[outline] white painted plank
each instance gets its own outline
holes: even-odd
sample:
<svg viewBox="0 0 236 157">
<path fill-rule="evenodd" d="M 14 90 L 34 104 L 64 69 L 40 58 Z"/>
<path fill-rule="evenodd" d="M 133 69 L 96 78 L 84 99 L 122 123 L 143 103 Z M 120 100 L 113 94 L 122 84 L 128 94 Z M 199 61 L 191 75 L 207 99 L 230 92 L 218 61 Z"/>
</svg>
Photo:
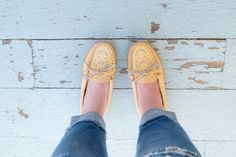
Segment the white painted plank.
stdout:
<svg viewBox="0 0 236 157">
<path fill-rule="evenodd" d="M 220 88 L 220 86 L 222 75 L 222 70 L 224 66 L 225 41 L 199 40 L 180 40 L 176 45 L 171 43 L 177 42 L 175 40 L 168 42 L 171 44 L 161 45 L 160 49 L 159 47 L 166 71 L 166 82 L 167 88 L 171 88 L 175 89 L 176 88 L 180 89 L 186 88 L 193 89 L 191 88 L 208 89 L 216 89 Z M 174 50 L 168 50 L 169 48 Z M 156 46 L 160 45 L 157 43 Z"/>
<path fill-rule="evenodd" d="M 201 90 L 168 90 L 167 93 L 168 106 L 169 110 L 176 112 L 181 125 L 185 128 L 187 132 L 193 140 L 234 140 L 236 137 L 236 133 L 232 131 L 236 126 L 234 123 L 234 119 L 236 118 L 236 108 L 234 103 L 236 99 L 236 91 L 206 91 L 202 92 Z M 108 134 L 110 137 L 114 137 L 117 135 L 122 135 L 121 138 L 136 138 L 138 133 L 138 116 L 135 110 L 133 98 L 132 91 L 125 90 L 125 91 L 114 92 L 113 103 L 110 112 L 107 118 Z M 126 98 L 122 103 L 120 98 Z M 123 128 L 124 125 L 130 127 L 126 128 Z M 114 95 L 117 93 L 118 96 Z"/>
<path fill-rule="evenodd" d="M 230 39 L 228 39 L 227 42 L 227 51 L 225 57 L 225 65 L 223 74 L 222 87 L 222 88 L 229 89 L 236 89 L 236 40 Z"/>
<path fill-rule="evenodd" d="M 9 88 L 14 87 L 25 87 L 32 88 L 34 84 L 33 72 L 32 59 L 31 49 L 27 41 L 21 41 L 13 40 L 15 41 L 7 40 L 0 40 L 0 87 L 5 87 Z"/>
<path fill-rule="evenodd" d="M 122 140 L 116 139 L 118 140 L 112 140 L 108 139 L 107 142 L 108 156 L 115 157 L 125 156 L 130 157 L 135 156 L 136 146 L 136 140 Z"/>
<path fill-rule="evenodd" d="M 224 64 L 225 40 L 159 40 L 156 41 L 151 41 L 156 48 L 160 50 L 161 55 L 166 73 L 166 82 L 167 88 L 176 89 L 189 89 L 193 88 L 198 89 L 217 89 L 221 87 L 222 71 Z M 34 40 L 32 44 L 35 52 L 35 56 L 34 60 L 36 69 L 36 87 L 54 87 L 58 88 L 62 87 L 71 88 L 80 88 L 81 74 L 84 57 L 85 58 L 90 47 L 96 41 L 86 40 L 70 40 L 48 41 L 36 41 Z M 118 66 L 115 87 L 118 88 L 130 88 L 130 84 L 126 72 L 122 70 L 126 67 L 126 56 L 128 52 L 128 49 L 131 44 L 128 40 L 112 40 L 113 44 L 117 48 L 118 60 Z"/>
<path fill-rule="evenodd" d="M 69 2 L 65 0 L 55 0 L 50 2 L 46 0 L 36 1 L 27 0 L 21 1 L 5 0 L 1 0 L 0 13 L 0 39 L 11 38 L 36 38 L 40 39 L 45 38 L 49 39 L 58 38 L 103 38 L 112 37 L 119 38 L 123 37 L 162 38 L 236 38 L 236 32 L 234 28 L 236 28 L 236 9 L 233 7 L 236 6 L 236 1 L 232 0 L 220 1 L 203 0 L 191 1 L 186 0 L 174 1 L 173 0 L 159 1 L 152 0 L 146 1 L 139 0 L 125 1 L 112 1 L 106 0 L 98 1 L 88 0 L 84 1 L 80 0 L 73 0 Z"/>
<path fill-rule="evenodd" d="M 0 123 L 4 126 L 0 131 L 1 137 L 29 137 L 33 138 L 40 137 L 55 137 L 60 138 L 64 133 L 65 129 L 69 123 L 70 116 L 75 115 L 79 113 L 79 89 L 65 89 L 61 90 L 51 89 L 38 90 L 14 89 L 1 89 L 0 91 L 1 95 L 0 102 L 5 102 L 0 109 Z M 180 122 L 193 140 L 236 140 L 236 133 L 231 130 L 235 130 L 236 126 L 234 122 L 236 118 L 236 108 L 234 103 L 236 98 L 236 91 L 224 90 L 210 90 L 203 92 L 200 90 L 167 90 L 168 106 L 169 109 L 176 112 Z M 131 90 L 115 90 L 112 100 L 111 108 L 106 118 L 107 126 L 108 138 L 115 139 L 121 139 L 132 140 L 137 138 L 138 132 L 139 118 L 135 108 L 134 102 Z M 121 97 L 127 99 L 120 99 Z M 19 112 L 19 110 L 24 110 Z"/>
<path fill-rule="evenodd" d="M 206 148 L 207 148 L 205 153 L 205 157 L 230 157 L 235 156 L 236 152 L 235 146 L 236 148 L 236 142 L 234 141 L 229 142 L 225 141 L 209 141 L 211 142 L 207 142 Z"/>
<path fill-rule="evenodd" d="M 79 89 L 62 89 L 64 90 L 54 89 L 28 90 L 24 89 L 0 89 L 1 96 L 0 101 L 8 105 L 1 105 L 0 112 L 0 123 L 4 126 L 0 131 L 0 151 L 3 152 L 13 149 L 17 151 L 11 151 L 9 156 L 15 156 L 16 152 L 19 156 L 24 156 L 26 152 L 18 152 L 24 148 L 29 148 L 28 155 L 40 156 L 41 153 L 49 154 L 62 137 L 69 122 L 69 117 L 78 113 L 79 107 Z M 177 113 L 180 122 L 194 141 L 202 154 L 205 152 L 205 141 L 221 141 L 230 142 L 236 140 L 236 135 L 233 131 L 236 127 L 234 123 L 236 109 L 234 104 L 236 96 L 236 92 L 228 90 L 205 91 L 197 90 L 167 90 L 169 108 Z M 111 108 L 106 118 L 108 136 L 109 152 L 117 157 L 120 152 L 131 154 L 135 152 L 135 147 L 138 131 L 138 116 L 134 104 L 131 90 L 114 90 L 114 95 L 112 101 Z M 207 149 L 211 153 L 215 154 L 211 148 L 214 146 L 208 145 Z M 123 103 L 119 97 L 124 97 L 130 95 Z M 37 152 L 40 148 L 48 148 L 48 150 Z M 227 150 L 232 151 L 233 147 L 227 147 Z M 20 114 L 18 108 L 23 109 Z M 126 152 L 127 149 L 131 151 Z"/>
<path fill-rule="evenodd" d="M 43 157 L 41 156 L 49 157 L 59 142 L 61 140 L 54 138 L 4 138 L 0 138 L 0 151 L 2 156 L 11 157 Z M 110 157 L 116 157 L 125 156 L 129 157 L 134 156 L 135 152 L 136 142 L 135 140 L 116 140 L 108 139 L 107 142 L 108 153 Z"/>
<path fill-rule="evenodd" d="M 59 141 L 59 139 L 53 138 L 0 138 L 0 151 L 2 156 L 11 157 L 40 157 L 45 156 L 49 157 L 50 156 L 57 145 Z M 110 157 L 118 157 L 123 156 L 130 157 L 134 156 L 136 149 L 136 140 L 120 140 L 108 139 L 107 142 L 108 153 Z M 205 147 L 205 142 L 198 142 L 194 141 L 194 142 L 199 149 L 200 153 L 204 155 Z M 219 156 L 213 156 L 216 157 L 221 157 Z"/>
<path fill-rule="evenodd" d="M 79 113 L 79 91 L 77 90 L 25 90 L 21 89 L 17 90 L 13 89 L 11 90 L 0 90 L 0 97 L 2 104 L 1 103 L 0 113 L 1 111 L 0 118 L 1 124 L 5 127 L 1 129 L 1 137 L 24 137 L 24 136 L 33 138 L 38 137 L 58 137 L 63 135 L 67 125 L 69 124 L 70 116 Z"/>
<path fill-rule="evenodd" d="M 46 157 L 50 157 L 51 154 L 53 149 L 55 148 L 56 144 L 58 141 L 54 138 L 11 138 L 0 138 L 0 148 L 1 156 L 6 157 L 40 157 L 44 156 Z"/>
</svg>

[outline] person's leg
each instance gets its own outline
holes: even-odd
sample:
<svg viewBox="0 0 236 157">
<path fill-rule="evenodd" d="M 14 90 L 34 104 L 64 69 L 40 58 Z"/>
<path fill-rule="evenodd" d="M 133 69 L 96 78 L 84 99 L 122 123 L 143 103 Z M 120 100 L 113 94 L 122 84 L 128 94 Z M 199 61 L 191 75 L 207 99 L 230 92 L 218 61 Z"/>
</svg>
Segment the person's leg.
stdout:
<svg viewBox="0 0 236 157">
<path fill-rule="evenodd" d="M 162 104 L 162 100 L 160 92 L 160 88 L 158 82 L 153 83 L 145 84 L 141 84 L 137 83 L 137 90 L 139 94 L 138 98 L 139 110 L 142 117 L 141 120 L 139 136 L 138 140 L 137 147 L 136 157 L 164 157 L 168 155 L 171 157 L 181 157 L 185 156 L 190 157 L 201 157 L 198 151 L 191 141 L 186 133 L 177 121 L 176 115 L 172 112 L 164 111 L 164 108 Z"/>
<path fill-rule="evenodd" d="M 81 157 L 79 156 L 88 157 L 107 157 L 106 142 L 106 138 L 105 123 L 102 117 L 104 113 L 106 106 L 107 95 L 108 89 L 108 83 L 99 84 L 89 81 L 87 87 L 87 91 L 85 97 L 84 104 L 81 113 L 83 115 L 72 117 L 70 125 L 61 141 L 53 153 L 52 157 Z"/>
<path fill-rule="evenodd" d="M 160 92 L 160 88 L 158 82 L 146 84 L 141 84 L 137 83 L 138 98 L 139 110 L 141 117 L 142 115 L 138 139 L 136 157 L 163 157 L 167 156 L 172 157 L 184 157 L 182 156 L 191 157 L 201 157 L 198 151 L 191 141 L 186 133 L 177 121 L 176 115 L 172 112 L 164 111 L 164 108 L 162 104 L 162 100 Z"/>
<path fill-rule="evenodd" d="M 139 107 L 139 111 L 142 117 L 140 126 L 138 142 L 137 147 L 136 157 L 164 157 L 168 155 L 171 157 L 180 157 L 184 156 L 191 157 L 201 157 L 198 151 L 191 141 L 187 134 L 179 124 L 176 117 L 175 113 L 166 111 L 165 112 L 163 107 L 159 88 L 159 84 L 155 82 L 156 83 L 144 84 L 137 84 L 137 88 L 139 95 L 138 99 Z"/>
<path fill-rule="evenodd" d="M 80 109 L 81 115 L 79 116 L 72 117 L 70 127 L 67 129 L 66 133 L 52 155 L 52 157 L 107 157 L 105 123 L 103 119 L 104 116 L 108 110 L 111 96 L 115 71 L 116 61 L 116 56 L 115 51 L 112 46 L 108 43 L 103 42 L 99 42 L 93 46 L 86 57 L 83 71 L 83 75 L 81 89 L 81 96 Z"/>
<path fill-rule="evenodd" d="M 178 123 L 176 118 L 175 113 L 161 110 L 162 109 L 150 109 L 144 113 L 141 119 L 141 122 L 139 130 L 139 136 L 138 140 L 137 147 L 136 157 L 192 157 L 200 157 L 200 154 L 182 127 Z"/>
<path fill-rule="evenodd" d="M 190 139 L 178 122 L 177 122 L 175 114 L 171 112 L 165 111 L 167 106 L 166 102 L 165 89 L 164 72 L 160 58 L 151 45 L 145 42 L 137 42 L 130 48 L 128 56 L 128 60 L 129 76 L 131 80 L 134 93 L 135 100 L 138 111 L 141 117 L 141 120 L 139 136 L 137 144 L 137 148 L 136 157 L 200 157 L 199 152 L 190 140 Z"/>
<path fill-rule="evenodd" d="M 106 141 L 106 137 L 105 124 L 102 117 L 96 112 L 90 112 L 74 117 L 72 117 L 70 126 L 67 130 L 64 136 L 59 144 L 54 151 L 52 155 L 52 157 L 107 157 Z"/>
</svg>

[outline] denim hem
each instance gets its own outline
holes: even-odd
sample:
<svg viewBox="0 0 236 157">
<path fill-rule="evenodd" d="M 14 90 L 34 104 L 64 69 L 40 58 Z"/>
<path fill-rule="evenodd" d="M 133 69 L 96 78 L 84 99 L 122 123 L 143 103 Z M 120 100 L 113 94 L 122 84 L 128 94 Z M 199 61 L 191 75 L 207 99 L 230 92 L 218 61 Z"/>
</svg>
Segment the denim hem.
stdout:
<svg viewBox="0 0 236 157">
<path fill-rule="evenodd" d="M 93 122 L 104 130 L 105 130 L 105 122 L 103 118 L 96 112 L 87 112 L 89 113 L 85 113 L 81 115 L 76 116 L 72 116 L 71 118 L 70 125 L 67 129 L 66 132 L 72 127 L 78 123 L 79 122 L 85 121 L 89 121 Z"/>
<path fill-rule="evenodd" d="M 143 114 L 143 115 L 140 121 L 140 125 L 142 125 L 148 122 L 149 121 L 161 116 L 165 116 L 171 119 L 176 122 L 177 122 L 177 118 L 175 113 L 174 112 L 166 111 L 158 109 L 151 109 L 147 111 Z"/>
</svg>

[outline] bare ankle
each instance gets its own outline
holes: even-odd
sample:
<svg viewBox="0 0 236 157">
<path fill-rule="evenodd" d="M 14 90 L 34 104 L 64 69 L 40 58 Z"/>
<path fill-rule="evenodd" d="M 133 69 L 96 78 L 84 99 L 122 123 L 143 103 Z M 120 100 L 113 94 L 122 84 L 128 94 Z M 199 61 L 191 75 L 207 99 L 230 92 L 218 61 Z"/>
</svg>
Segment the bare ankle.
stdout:
<svg viewBox="0 0 236 157">
<path fill-rule="evenodd" d="M 109 87 L 108 83 L 97 83 L 90 81 L 89 80 L 87 87 L 87 89 L 83 106 L 81 113 L 94 112 L 96 112 L 102 116 L 105 114 L 105 110 L 107 102 L 108 93 L 108 89 Z"/>
<path fill-rule="evenodd" d="M 138 104 L 141 116 L 144 112 L 145 112 L 151 109 L 153 109 L 157 108 L 163 110 L 164 110 L 164 107 L 162 103 L 162 99 L 161 94 L 159 88 L 159 86 L 157 82 L 153 83 L 145 84 L 137 84 L 138 96 Z"/>
</svg>

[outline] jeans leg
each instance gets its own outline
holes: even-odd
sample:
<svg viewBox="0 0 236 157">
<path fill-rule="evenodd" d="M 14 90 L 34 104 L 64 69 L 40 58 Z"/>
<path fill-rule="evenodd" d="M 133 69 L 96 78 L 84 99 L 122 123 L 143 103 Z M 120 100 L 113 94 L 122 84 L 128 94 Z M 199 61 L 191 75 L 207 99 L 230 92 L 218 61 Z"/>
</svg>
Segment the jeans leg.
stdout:
<svg viewBox="0 0 236 157">
<path fill-rule="evenodd" d="M 80 116 L 72 117 L 70 126 L 67 130 L 64 136 L 54 151 L 51 157 L 107 157 L 106 138 L 105 123 L 102 117 L 98 114 L 94 112 L 89 112 L 91 113 L 87 113 Z"/>
<path fill-rule="evenodd" d="M 139 136 L 138 140 L 137 147 L 136 157 L 202 157 L 195 146 L 194 146 L 189 137 L 177 121 L 175 113 L 161 110 L 157 109 L 151 109 L 144 113 L 143 117 L 142 117 L 140 126 L 139 131 Z"/>
</svg>

